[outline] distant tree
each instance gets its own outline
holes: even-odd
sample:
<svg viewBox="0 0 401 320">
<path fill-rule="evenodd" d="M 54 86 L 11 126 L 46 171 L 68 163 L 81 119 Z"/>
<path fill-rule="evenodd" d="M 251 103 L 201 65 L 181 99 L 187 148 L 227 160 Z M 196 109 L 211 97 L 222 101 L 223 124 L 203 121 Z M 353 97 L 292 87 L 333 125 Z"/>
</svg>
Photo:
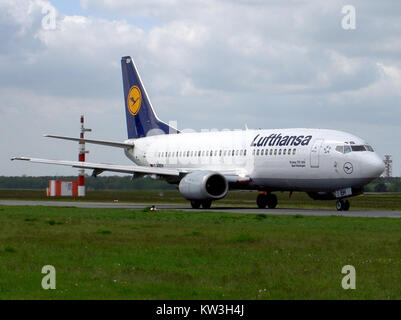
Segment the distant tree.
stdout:
<svg viewBox="0 0 401 320">
<path fill-rule="evenodd" d="M 387 192 L 387 188 L 385 184 L 384 183 L 380 183 L 376 185 L 374 189 L 376 193 L 377 192 Z"/>
<path fill-rule="evenodd" d="M 149 178 L 149 177 L 141 179 L 132 180 L 130 176 L 100 176 L 98 177 L 86 176 L 86 185 L 88 190 L 172 190 L 176 188 L 174 185 L 170 185 L 164 181 L 156 180 Z M 43 190 L 47 188 L 49 184 L 49 180 L 76 180 L 77 176 L 61 176 L 57 177 L 51 176 L 31 177 L 27 176 L 11 177 L 0 176 L 0 189 L 39 189 Z"/>
<path fill-rule="evenodd" d="M 391 184 L 388 188 L 388 191 L 393 192 L 401 192 L 401 178 L 393 178 Z"/>
</svg>

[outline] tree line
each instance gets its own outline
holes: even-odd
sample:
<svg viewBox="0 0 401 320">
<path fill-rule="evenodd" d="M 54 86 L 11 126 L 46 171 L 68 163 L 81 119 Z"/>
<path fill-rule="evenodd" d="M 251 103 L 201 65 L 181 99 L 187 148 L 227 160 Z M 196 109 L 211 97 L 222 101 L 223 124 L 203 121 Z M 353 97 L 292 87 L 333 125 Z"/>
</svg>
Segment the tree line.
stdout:
<svg viewBox="0 0 401 320">
<path fill-rule="evenodd" d="M 160 180 L 155 180 L 148 177 L 141 179 L 136 179 L 132 180 L 131 176 L 102 176 L 94 177 L 88 176 L 86 179 L 86 184 L 87 190 L 171 190 L 176 189 L 176 186 L 172 185 Z M 49 185 L 49 180 L 66 180 L 68 181 L 77 180 L 77 176 L 41 176 L 37 177 L 29 176 L 18 176 L 12 177 L 0 176 L 0 189 L 46 189 Z"/>
<path fill-rule="evenodd" d="M 94 177 L 88 176 L 86 179 L 86 184 L 87 190 L 172 190 L 176 189 L 176 185 L 171 185 L 161 180 L 155 180 L 148 177 L 141 179 L 136 179 L 132 180 L 131 176 L 102 176 Z M 27 176 L 18 176 L 12 177 L 0 176 L 0 189 L 46 189 L 49 184 L 49 180 L 77 180 L 77 176 L 41 176 L 37 177 Z M 393 179 L 378 178 L 365 187 L 365 192 L 401 192 L 401 178 L 391 178 Z"/>
</svg>

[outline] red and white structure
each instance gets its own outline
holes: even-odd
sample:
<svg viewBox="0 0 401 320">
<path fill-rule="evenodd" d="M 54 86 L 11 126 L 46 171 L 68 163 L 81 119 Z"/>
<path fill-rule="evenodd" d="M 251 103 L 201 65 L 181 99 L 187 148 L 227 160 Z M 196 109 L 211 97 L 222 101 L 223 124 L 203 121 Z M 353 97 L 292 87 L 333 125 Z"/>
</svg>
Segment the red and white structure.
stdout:
<svg viewBox="0 0 401 320">
<path fill-rule="evenodd" d="M 85 173 L 84 169 L 79 169 L 78 181 L 73 181 L 49 180 L 49 186 L 47 189 L 47 196 L 52 197 L 63 196 L 84 197 L 86 193 L 85 190 Z M 85 142 L 81 141 L 79 143 L 79 161 L 85 162 L 85 154 L 90 152 L 85 149 Z M 84 117 L 82 114 L 80 120 L 81 126 L 80 135 L 80 139 L 84 139 L 85 132 L 91 132 L 91 129 L 84 128 Z"/>
<path fill-rule="evenodd" d="M 47 196 L 50 197 L 71 196 L 78 196 L 78 182 L 76 181 L 66 181 L 54 180 L 50 180 L 49 182 L 49 186 L 47 189 Z"/>
<path fill-rule="evenodd" d="M 85 190 L 85 170 L 83 169 L 79 169 L 78 180 L 78 196 L 80 197 L 84 197 L 86 193 Z M 85 162 L 85 154 L 90 152 L 85 149 L 85 142 L 81 141 L 79 143 L 79 159 L 77 159 L 81 162 Z M 88 129 L 84 127 L 84 115 L 81 115 L 80 121 L 81 125 L 80 138 L 84 139 L 85 136 L 85 132 L 91 132 L 91 129 Z"/>
<path fill-rule="evenodd" d="M 384 172 L 383 177 L 387 179 L 391 179 L 392 177 L 392 162 L 393 162 L 391 158 L 393 156 L 389 155 L 385 155 L 384 164 L 385 164 L 385 168 Z"/>
</svg>

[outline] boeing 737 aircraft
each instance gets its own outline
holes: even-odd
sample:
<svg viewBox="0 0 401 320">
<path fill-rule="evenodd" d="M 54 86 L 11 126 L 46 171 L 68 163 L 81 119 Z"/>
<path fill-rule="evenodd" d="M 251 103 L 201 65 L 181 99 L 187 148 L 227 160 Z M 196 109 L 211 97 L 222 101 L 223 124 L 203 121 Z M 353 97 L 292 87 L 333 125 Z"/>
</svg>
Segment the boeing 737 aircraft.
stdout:
<svg viewBox="0 0 401 320">
<path fill-rule="evenodd" d="M 336 205 L 337 210 L 348 210 L 350 206 L 347 198 L 362 194 L 364 186 L 374 179 L 380 176 L 384 169 L 384 163 L 368 143 L 356 136 L 342 131 L 302 128 L 230 131 L 191 133 L 181 132 L 162 121 L 156 115 L 131 56 L 121 58 L 128 139 L 123 142 L 114 142 L 49 135 L 46 137 L 96 144 L 123 149 L 126 156 L 136 164 L 132 166 L 19 157 L 11 159 L 40 163 L 70 166 L 75 168 L 92 169 L 94 177 L 105 171 L 133 174 L 135 178 L 147 175 L 157 179 L 163 179 L 172 184 L 177 184 L 180 192 L 191 204 L 192 208 L 210 208 L 213 201 L 224 198 L 230 189 L 259 191 L 256 201 L 258 208 L 276 208 L 277 198 L 274 192 L 283 191 L 303 191 L 316 200 L 337 200 Z"/>
</svg>

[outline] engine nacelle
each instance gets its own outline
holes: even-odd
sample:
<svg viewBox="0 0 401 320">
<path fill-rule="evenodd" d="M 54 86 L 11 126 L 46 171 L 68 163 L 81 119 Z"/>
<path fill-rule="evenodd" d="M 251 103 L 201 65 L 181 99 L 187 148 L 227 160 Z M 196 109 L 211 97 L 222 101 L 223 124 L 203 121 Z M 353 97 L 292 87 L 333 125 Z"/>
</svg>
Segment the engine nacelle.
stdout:
<svg viewBox="0 0 401 320">
<path fill-rule="evenodd" d="M 179 183 L 179 190 L 183 197 L 189 200 L 216 200 L 224 198 L 228 192 L 228 183 L 225 177 L 218 173 L 210 171 L 196 171 L 186 175 Z"/>
</svg>

